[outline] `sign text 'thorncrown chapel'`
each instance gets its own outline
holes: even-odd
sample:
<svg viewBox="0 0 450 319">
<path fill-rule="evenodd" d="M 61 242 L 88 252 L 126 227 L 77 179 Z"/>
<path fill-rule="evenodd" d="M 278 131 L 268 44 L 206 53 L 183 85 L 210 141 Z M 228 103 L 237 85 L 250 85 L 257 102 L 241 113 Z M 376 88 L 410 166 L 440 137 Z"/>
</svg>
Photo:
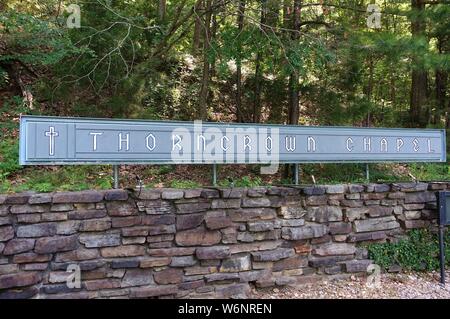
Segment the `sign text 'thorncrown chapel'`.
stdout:
<svg viewBox="0 0 450 319">
<path fill-rule="evenodd" d="M 319 162 L 381 162 L 385 161 L 406 162 L 446 162 L 445 140 L 445 131 L 429 129 L 356 128 L 342 127 L 318 127 L 275 125 L 231 124 L 199 122 L 143 121 L 128 120 L 22 116 L 20 126 L 20 161 L 21 165 L 40 164 L 66 164 L 189 163 L 292 163 Z"/>
</svg>

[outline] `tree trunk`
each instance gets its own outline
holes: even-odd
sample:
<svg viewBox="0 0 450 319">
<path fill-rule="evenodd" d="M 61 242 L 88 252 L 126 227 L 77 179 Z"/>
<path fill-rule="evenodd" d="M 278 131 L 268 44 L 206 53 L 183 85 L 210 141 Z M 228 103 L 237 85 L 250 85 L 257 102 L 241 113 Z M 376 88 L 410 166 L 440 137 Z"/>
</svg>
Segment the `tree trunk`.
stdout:
<svg viewBox="0 0 450 319">
<path fill-rule="evenodd" d="M 419 65 L 417 57 L 413 56 L 412 61 L 412 66 L 413 68 L 411 76 L 410 109 L 410 113 L 411 125 L 414 126 L 424 127 L 427 123 L 426 113 L 425 107 L 427 103 L 427 80 L 428 82 L 427 72 L 421 68 L 416 66 Z M 424 0 L 411 0 L 411 4 L 412 8 L 418 16 L 413 18 L 411 25 L 411 29 L 412 37 L 418 39 L 425 39 L 426 25 L 423 16 L 425 8 Z"/>
<path fill-rule="evenodd" d="M 446 93 L 448 82 L 448 73 L 446 70 L 438 69 L 435 72 L 435 89 L 437 108 L 437 113 L 432 119 L 432 124 L 437 124 L 440 118 L 441 114 L 445 115 L 446 107 L 446 99 L 447 91 Z M 438 37 L 438 41 L 437 46 L 440 54 L 444 54 L 444 40 L 442 36 Z"/>
<path fill-rule="evenodd" d="M 200 41 L 202 32 L 202 28 L 203 28 L 201 19 L 200 14 L 204 7 L 204 1 L 201 1 L 199 5 L 197 6 L 196 11 L 194 14 L 195 22 L 194 26 L 193 43 L 193 51 L 194 55 L 198 53 L 200 48 Z"/>
<path fill-rule="evenodd" d="M 236 68 L 237 66 L 236 73 L 236 118 L 237 122 L 243 122 L 242 109 L 242 74 L 241 47 L 240 40 L 238 40 L 238 55 L 236 61 Z M 243 29 L 244 25 L 245 1 L 246 0 L 239 0 L 237 19 L 238 33 L 240 35 Z"/>
<path fill-rule="evenodd" d="M 291 124 L 297 125 L 299 120 L 299 106 L 300 98 L 299 75 L 298 70 L 294 69 L 291 73 L 289 80 L 289 98 L 288 119 L 288 123 Z M 294 0 L 294 6 L 292 16 L 292 38 L 293 42 L 299 41 L 299 31 L 300 26 L 301 8 L 302 0 Z"/>
<path fill-rule="evenodd" d="M 166 12 L 166 0 L 159 0 L 158 13 L 158 17 L 160 22 L 163 22 L 165 20 Z"/>
<path fill-rule="evenodd" d="M 198 118 L 202 120 L 207 120 L 207 104 L 209 88 L 210 70 L 210 66 L 208 58 L 208 54 L 210 41 L 211 21 L 211 0 L 206 0 L 206 10 L 204 24 L 204 34 L 203 57 L 203 70 L 201 86 L 199 101 L 199 113 Z"/>
</svg>

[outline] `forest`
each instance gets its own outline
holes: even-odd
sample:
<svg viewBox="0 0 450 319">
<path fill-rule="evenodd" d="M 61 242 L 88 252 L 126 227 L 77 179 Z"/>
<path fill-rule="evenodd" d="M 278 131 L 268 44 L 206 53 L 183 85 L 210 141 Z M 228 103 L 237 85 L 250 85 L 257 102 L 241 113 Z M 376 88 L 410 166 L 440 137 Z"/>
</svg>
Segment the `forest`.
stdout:
<svg viewBox="0 0 450 319">
<path fill-rule="evenodd" d="M 17 162 L 17 141 L 18 119 L 21 114 L 173 120 L 201 120 L 205 121 L 370 127 L 450 128 L 450 0 L 445 0 L 212 0 L 0 0 L 0 191 L 31 189 L 46 191 L 61 189 L 110 188 L 110 167 L 41 167 L 38 175 L 34 169 L 20 167 Z M 136 179 L 150 186 L 193 187 L 209 182 L 209 168 L 180 166 L 138 167 L 128 166 L 121 169 L 125 187 Z M 447 164 L 379 164 L 372 167 L 372 181 L 407 179 L 412 180 L 450 180 L 450 170 Z M 363 164 L 317 164 L 302 166 L 301 182 L 356 182 L 364 179 Z M 250 166 L 221 167 L 219 174 L 222 184 L 247 186 L 287 182 L 288 168 L 276 176 L 258 176 L 256 167 Z"/>
</svg>

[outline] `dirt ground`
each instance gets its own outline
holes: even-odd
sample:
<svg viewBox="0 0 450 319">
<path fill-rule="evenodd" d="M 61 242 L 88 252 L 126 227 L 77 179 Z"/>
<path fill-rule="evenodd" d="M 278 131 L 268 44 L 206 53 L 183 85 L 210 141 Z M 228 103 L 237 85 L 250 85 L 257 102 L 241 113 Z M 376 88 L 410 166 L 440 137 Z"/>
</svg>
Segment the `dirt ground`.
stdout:
<svg viewBox="0 0 450 319">
<path fill-rule="evenodd" d="M 446 276 L 447 282 L 444 288 L 439 282 L 439 272 L 419 273 L 411 273 L 381 274 L 379 282 L 373 281 L 368 281 L 367 277 L 360 277 L 352 276 L 347 279 L 325 281 L 317 283 L 294 286 L 273 288 L 257 289 L 253 291 L 253 298 L 262 299 L 450 299 L 450 271 L 447 271 Z"/>
</svg>

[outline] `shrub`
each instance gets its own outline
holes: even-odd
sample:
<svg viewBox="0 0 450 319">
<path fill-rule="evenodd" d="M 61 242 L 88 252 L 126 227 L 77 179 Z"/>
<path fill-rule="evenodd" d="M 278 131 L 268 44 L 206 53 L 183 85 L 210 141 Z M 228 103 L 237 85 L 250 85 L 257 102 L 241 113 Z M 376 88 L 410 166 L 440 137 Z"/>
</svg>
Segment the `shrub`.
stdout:
<svg viewBox="0 0 450 319">
<path fill-rule="evenodd" d="M 379 243 L 369 244 L 367 248 L 370 258 L 381 267 L 386 270 L 393 265 L 398 265 L 407 270 L 422 271 L 429 271 L 439 269 L 439 248 L 437 235 L 425 229 L 419 230 L 412 230 L 408 233 L 406 238 L 397 242 Z M 448 233 L 445 239 L 446 257 L 450 255 L 450 237 Z M 450 261 L 447 257 L 446 265 L 450 265 Z"/>
</svg>

